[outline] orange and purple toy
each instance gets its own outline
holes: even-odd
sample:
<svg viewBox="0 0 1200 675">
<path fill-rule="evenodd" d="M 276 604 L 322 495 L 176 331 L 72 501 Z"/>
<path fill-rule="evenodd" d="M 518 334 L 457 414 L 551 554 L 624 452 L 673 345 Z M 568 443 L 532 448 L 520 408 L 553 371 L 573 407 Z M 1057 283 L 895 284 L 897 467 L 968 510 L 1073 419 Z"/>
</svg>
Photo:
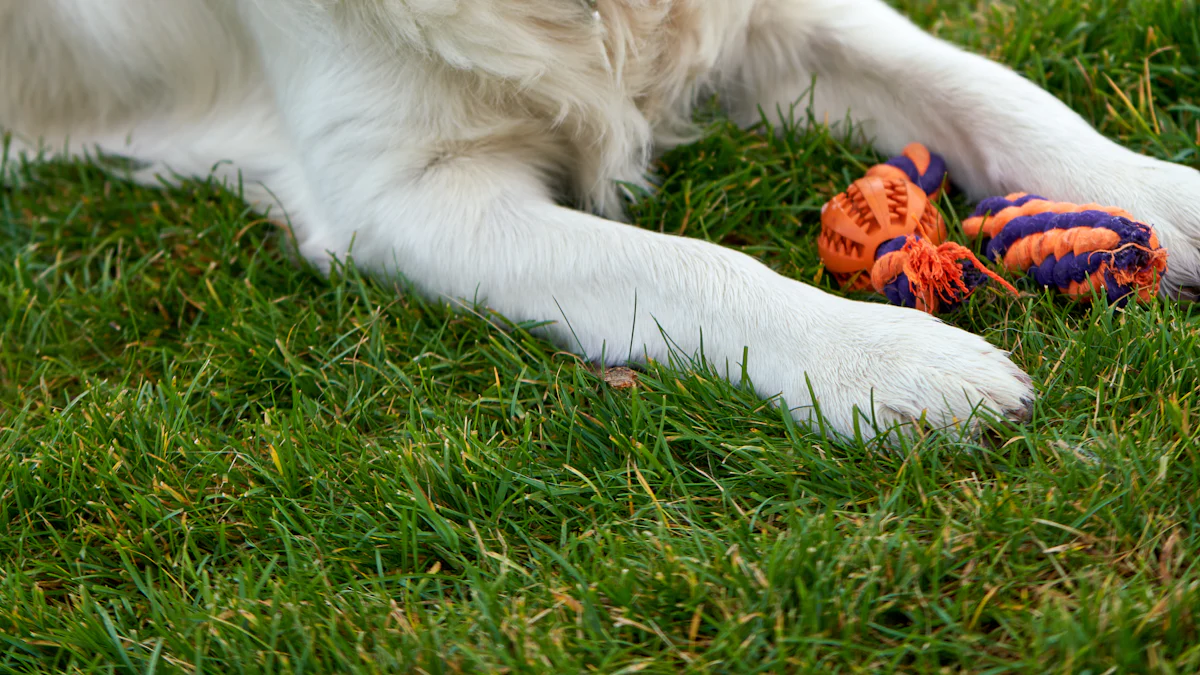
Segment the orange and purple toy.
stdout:
<svg viewBox="0 0 1200 675">
<path fill-rule="evenodd" d="M 826 267 L 843 287 L 853 290 L 873 288 L 895 304 L 935 313 L 955 308 L 990 278 L 1016 294 L 1012 286 L 990 271 L 965 247 L 946 241 L 946 227 L 933 202 L 941 193 L 946 177 L 945 161 L 919 144 L 912 144 L 903 149 L 903 154 L 871 169 L 864 176 L 823 206 L 818 251 Z"/>
<path fill-rule="evenodd" d="M 1002 262 L 1008 269 L 1026 273 L 1042 286 L 1053 287 L 1076 299 L 1091 298 L 1094 292 L 1104 294 L 1110 303 L 1122 305 L 1132 297 L 1147 301 L 1156 294 L 1167 265 L 1167 252 L 1160 247 L 1156 234 L 1149 225 L 1135 221 L 1130 214 L 1120 209 L 1092 204 L 1082 205 L 1051 201 L 1035 195 L 1016 193 L 1003 197 L 994 197 L 980 202 L 973 216 L 962 223 L 967 236 L 986 238 L 985 257 Z"/>
</svg>

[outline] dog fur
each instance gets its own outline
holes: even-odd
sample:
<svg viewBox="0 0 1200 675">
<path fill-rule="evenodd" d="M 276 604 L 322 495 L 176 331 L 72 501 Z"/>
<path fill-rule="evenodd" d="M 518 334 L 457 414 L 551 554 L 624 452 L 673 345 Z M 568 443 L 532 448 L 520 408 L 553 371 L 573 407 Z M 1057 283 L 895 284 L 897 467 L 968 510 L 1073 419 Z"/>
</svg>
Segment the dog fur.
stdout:
<svg viewBox="0 0 1200 675">
<path fill-rule="evenodd" d="M 20 153 L 49 148 L 69 154 L 97 149 L 146 162 L 137 179 L 211 175 L 244 184 L 249 201 L 289 222 L 302 255 L 322 270 L 346 255 L 372 274 L 403 277 L 430 296 L 485 305 L 514 321 L 548 320 L 547 337 L 588 357 L 612 364 L 666 358 L 671 350 L 705 359 L 737 382 L 745 371 L 762 396 L 781 395 L 800 420 L 811 420 L 817 409 L 837 433 L 887 425 L 926 415 L 936 425 L 965 421 L 978 405 L 1007 416 L 1027 414 L 1034 393 L 1029 378 L 988 342 L 916 311 L 841 299 L 775 273 L 748 256 L 704 242 L 621 225 L 621 183 L 643 186 L 652 151 L 691 137 L 690 107 L 700 94 L 717 91 L 735 119 L 749 123 L 810 99 L 817 119 L 854 119 L 885 153 L 919 140 L 946 156 L 958 183 L 976 197 L 1023 189 L 1061 200 L 1111 202 L 1156 225 L 1171 257 L 1165 292 L 1185 296 L 1200 278 L 1200 172 L 1133 153 L 1105 139 L 1055 98 L 1008 69 L 929 36 L 878 0 L 0 0 L 0 124 Z"/>
</svg>

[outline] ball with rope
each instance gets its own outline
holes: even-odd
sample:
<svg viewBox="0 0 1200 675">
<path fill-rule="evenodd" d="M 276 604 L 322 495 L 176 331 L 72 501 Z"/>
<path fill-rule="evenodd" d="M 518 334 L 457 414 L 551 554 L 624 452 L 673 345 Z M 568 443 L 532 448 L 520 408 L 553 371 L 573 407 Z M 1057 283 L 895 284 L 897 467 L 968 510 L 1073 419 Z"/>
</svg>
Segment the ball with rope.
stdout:
<svg viewBox="0 0 1200 675">
<path fill-rule="evenodd" d="M 825 266 L 844 289 L 859 290 L 870 288 L 886 296 L 891 303 L 933 313 L 952 310 L 990 279 L 1016 294 L 1015 289 L 980 263 L 969 249 L 946 239 L 946 225 L 933 203 L 943 191 L 947 174 L 944 160 L 918 143 L 905 147 L 901 155 L 877 165 L 822 207 L 822 226 L 817 249 Z"/>
</svg>

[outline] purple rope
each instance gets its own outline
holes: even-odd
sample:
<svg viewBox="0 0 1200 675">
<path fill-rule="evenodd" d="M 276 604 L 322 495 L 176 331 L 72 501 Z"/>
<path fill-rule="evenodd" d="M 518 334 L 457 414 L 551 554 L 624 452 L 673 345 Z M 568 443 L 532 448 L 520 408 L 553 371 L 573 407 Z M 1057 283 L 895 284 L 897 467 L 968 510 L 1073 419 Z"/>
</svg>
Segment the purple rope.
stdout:
<svg viewBox="0 0 1200 675">
<path fill-rule="evenodd" d="M 908 176 L 909 180 L 916 184 L 927 194 L 933 194 L 943 183 L 947 174 L 947 167 L 943 156 L 930 152 L 931 159 L 929 165 L 924 173 L 920 172 L 913 161 L 909 157 L 902 155 L 889 159 L 886 164 L 901 170 Z"/>
<path fill-rule="evenodd" d="M 1035 200 L 1048 201 L 1043 197 L 1032 194 L 1028 194 L 1015 200 L 1009 200 L 1002 196 L 993 197 L 985 199 L 978 204 L 971 217 L 982 217 L 991 214 L 996 214 L 1005 208 L 1016 206 L 1022 206 L 1031 201 Z"/>
</svg>

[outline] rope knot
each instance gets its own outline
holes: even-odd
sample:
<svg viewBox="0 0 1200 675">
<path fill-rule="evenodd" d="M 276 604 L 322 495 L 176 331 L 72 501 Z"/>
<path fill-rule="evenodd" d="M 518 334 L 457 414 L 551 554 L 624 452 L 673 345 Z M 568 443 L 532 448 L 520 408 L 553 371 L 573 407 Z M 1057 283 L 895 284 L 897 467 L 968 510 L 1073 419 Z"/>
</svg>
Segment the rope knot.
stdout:
<svg viewBox="0 0 1200 675">
<path fill-rule="evenodd" d="M 970 250 L 954 242 L 946 242 L 936 245 L 922 237 L 911 235 L 888 242 L 881 249 L 881 253 L 871 271 L 871 282 L 876 291 L 885 295 L 895 304 L 933 313 L 948 311 L 957 307 L 980 287 L 992 279 L 1014 295 L 1018 292 L 1007 282 L 981 264 Z"/>
</svg>

